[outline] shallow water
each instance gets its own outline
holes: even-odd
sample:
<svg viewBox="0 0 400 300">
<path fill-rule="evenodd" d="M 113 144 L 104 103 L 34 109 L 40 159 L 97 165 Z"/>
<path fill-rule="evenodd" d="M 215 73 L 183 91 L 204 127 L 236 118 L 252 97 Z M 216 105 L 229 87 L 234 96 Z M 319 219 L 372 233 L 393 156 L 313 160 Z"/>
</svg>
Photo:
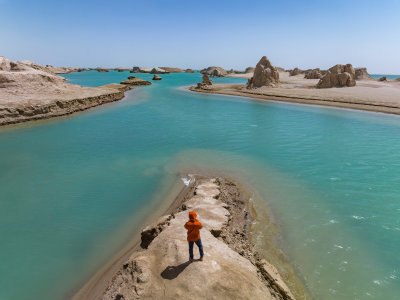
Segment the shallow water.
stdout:
<svg viewBox="0 0 400 300">
<path fill-rule="evenodd" d="M 124 100 L 66 118 L 0 129 L 0 229 L 2 266 L 0 270 L 0 299 L 54 299 L 67 298 L 140 230 L 144 219 L 151 213 L 150 206 L 158 204 L 183 172 L 195 170 L 216 170 L 247 183 L 275 216 L 273 226 L 262 226 L 258 235 L 259 246 L 265 245 L 269 232 L 279 231 L 278 246 L 294 266 L 313 296 L 318 299 L 396 299 L 400 292 L 400 143 L 399 136 L 400 118 L 395 116 L 339 109 L 271 102 L 262 102 L 236 97 L 192 93 L 180 88 L 201 81 L 200 73 L 162 75 L 163 80 L 129 92 Z M 114 72 L 102 73 L 93 71 L 64 75 L 73 83 L 89 86 L 121 81 L 131 74 Z M 219 78 L 215 82 L 245 82 L 235 78 Z M 143 79 L 151 79 L 151 74 L 139 74 Z"/>
<path fill-rule="evenodd" d="M 400 75 L 393 75 L 377 74 L 371 74 L 371 77 L 375 79 L 378 79 L 384 76 L 388 77 L 386 78 L 389 79 L 395 79 L 400 78 Z"/>
</svg>

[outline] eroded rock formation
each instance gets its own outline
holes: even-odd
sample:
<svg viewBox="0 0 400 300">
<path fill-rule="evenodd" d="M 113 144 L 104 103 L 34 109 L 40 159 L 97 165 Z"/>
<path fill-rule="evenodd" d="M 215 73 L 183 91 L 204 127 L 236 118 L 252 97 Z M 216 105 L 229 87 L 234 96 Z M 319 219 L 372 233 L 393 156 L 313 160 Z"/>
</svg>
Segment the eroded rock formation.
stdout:
<svg viewBox="0 0 400 300">
<path fill-rule="evenodd" d="M 244 72 L 244 73 L 248 74 L 246 73 L 254 73 L 255 68 L 253 67 L 247 67 Z"/>
<path fill-rule="evenodd" d="M 11 67 L 11 61 L 5 57 L 1 56 L 0 57 L 0 71 L 10 71 Z"/>
<path fill-rule="evenodd" d="M 248 81 L 247 88 L 258 88 L 263 86 L 274 87 L 279 85 L 279 73 L 276 69 L 267 58 L 266 56 L 263 56 L 257 64 L 254 73 L 253 77 Z"/>
<path fill-rule="evenodd" d="M 151 82 L 147 81 L 137 77 L 131 76 L 129 76 L 127 80 L 121 82 L 120 84 L 131 86 L 149 85 L 151 85 Z"/>
<path fill-rule="evenodd" d="M 159 67 L 162 69 L 168 72 L 173 73 L 182 73 L 185 72 L 181 69 L 176 67 Z"/>
<path fill-rule="evenodd" d="M 159 75 L 155 74 L 154 75 L 152 79 L 153 80 L 162 80 L 162 79 Z"/>
<path fill-rule="evenodd" d="M 149 72 L 152 74 L 167 74 L 170 72 L 163 69 L 156 67 L 154 68 Z"/>
<path fill-rule="evenodd" d="M 202 83 L 208 85 L 212 85 L 212 83 L 208 75 L 207 74 L 203 74 L 202 81 Z"/>
<path fill-rule="evenodd" d="M 325 75 L 321 78 L 317 85 L 317 88 L 322 88 L 343 87 L 352 87 L 356 85 L 355 76 L 355 71 L 351 64 L 342 65 L 338 64 L 329 69 Z"/>
<path fill-rule="evenodd" d="M 131 73 L 150 73 L 152 69 L 146 68 L 135 66 L 135 68 L 134 66 L 130 72 Z"/>
<path fill-rule="evenodd" d="M 291 76 L 295 76 L 303 73 L 303 71 L 296 67 L 297 68 L 295 68 L 289 72 L 290 77 Z"/>
<path fill-rule="evenodd" d="M 1 69 L 0 74 L 0 88 L 5 88 L 18 87 L 22 89 L 30 88 L 34 89 L 38 85 L 48 86 L 54 88 L 58 87 L 56 85 L 62 86 L 65 80 L 65 78 L 58 76 L 46 68 L 35 63 L 28 61 L 21 61 L 13 62 L 3 57 L 0 60 L 0 65 Z"/>
<path fill-rule="evenodd" d="M 321 79 L 323 77 L 320 69 L 318 68 L 314 69 L 305 71 L 305 75 L 304 78 L 307 79 Z"/>
<path fill-rule="evenodd" d="M 203 74 L 202 78 L 202 82 L 201 83 L 197 83 L 197 87 L 198 89 L 202 89 L 206 88 L 211 85 L 212 85 L 212 82 L 209 77 L 208 74 Z"/>
<path fill-rule="evenodd" d="M 372 78 L 368 72 L 367 73 L 367 68 L 355 68 L 355 79 L 358 80 L 367 80 L 372 79 Z"/>
<path fill-rule="evenodd" d="M 210 67 L 209 67 L 200 71 L 200 73 L 210 75 L 208 76 L 218 77 L 222 77 L 227 75 L 229 73 L 224 69 L 220 67 L 212 66 Z"/>
</svg>

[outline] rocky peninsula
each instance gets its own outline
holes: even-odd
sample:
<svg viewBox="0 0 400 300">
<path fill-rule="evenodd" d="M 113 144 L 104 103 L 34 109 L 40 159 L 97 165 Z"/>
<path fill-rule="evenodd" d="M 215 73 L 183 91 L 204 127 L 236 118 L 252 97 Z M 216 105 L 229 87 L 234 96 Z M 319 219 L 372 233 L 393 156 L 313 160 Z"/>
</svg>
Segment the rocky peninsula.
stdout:
<svg viewBox="0 0 400 300">
<path fill-rule="evenodd" d="M 382 80 L 372 79 L 365 68 L 355 68 L 350 64 L 343 65 L 339 64 L 334 66 L 328 70 L 312 69 L 304 71 L 297 68 L 290 70 L 285 70 L 269 65 L 269 61 L 262 58 L 259 63 L 261 66 L 255 68 L 254 72 L 242 74 L 229 74 L 228 76 L 248 79 L 248 84 L 217 84 L 209 85 L 201 83 L 188 89 L 196 92 L 222 94 L 254 98 L 260 100 L 268 100 L 281 101 L 305 104 L 329 106 L 395 114 L 400 114 L 400 81 L 394 80 Z"/>
<path fill-rule="evenodd" d="M 196 299 L 295 299 L 275 268 L 258 254 L 249 238 L 249 229 L 250 219 L 248 202 L 237 185 L 227 179 L 196 176 L 192 178 L 191 182 L 159 220 L 142 231 L 141 240 L 131 250 L 129 257 L 124 261 L 120 261 L 115 273 L 109 272 L 114 268 L 108 268 L 105 273 L 88 283 L 75 295 L 74 299 L 185 299 L 190 295 Z M 203 226 L 201 233 L 205 254 L 204 260 L 188 261 L 188 247 L 186 239 L 186 231 L 183 226 L 187 220 L 189 210 L 195 210 Z M 195 258 L 197 253 L 195 248 Z"/>
<path fill-rule="evenodd" d="M 65 78 L 55 75 L 60 72 L 65 73 L 74 70 L 73 68 L 62 68 L 56 69 L 50 66 L 45 67 L 30 61 L 21 61 L 13 62 L 4 57 L 0 57 L 0 126 L 4 125 L 49 118 L 61 116 L 84 110 L 100 105 L 122 99 L 125 91 L 131 89 L 130 85 L 122 84 L 109 84 L 98 87 L 84 87 L 77 85 L 65 83 Z"/>
</svg>

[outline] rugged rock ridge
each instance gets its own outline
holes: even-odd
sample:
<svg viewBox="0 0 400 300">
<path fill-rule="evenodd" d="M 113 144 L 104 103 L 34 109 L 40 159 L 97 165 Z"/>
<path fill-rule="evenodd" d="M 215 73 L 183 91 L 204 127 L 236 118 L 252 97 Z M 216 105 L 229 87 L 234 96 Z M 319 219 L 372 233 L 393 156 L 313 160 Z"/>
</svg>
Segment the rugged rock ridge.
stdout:
<svg viewBox="0 0 400 300">
<path fill-rule="evenodd" d="M 258 88 L 263 86 L 274 87 L 279 85 L 279 73 L 276 69 L 267 58 L 266 56 L 263 56 L 257 64 L 254 73 L 253 77 L 250 79 L 247 85 L 247 88 Z"/>
<path fill-rule="evenodd" d="M 352 87 L 356 85 L 355 76 L 355 71 L 351 64 L 342 65 L 338 64 L 329 69 L 325 75 L 321 78 L 316 87 L 319 88 L 345 87 Z"/>
<path fill-rule="evenodd" d="M 244 202 L 240 198 L 240 193 L 233 183 L 220 179 L 200 179 L 181 207 L 179 212 L 163 217 L 156 223 L 144 229 L 142 233 L 142 248 L 147 250 L 135 252 L 114 276 L 108 285 L 102 299 L 106 300 L 117 299 L 186 299 L 189 295 L 196 299 L 294 299 L 292 295 L 273 266 L 262 260 L 247 241 L 247 212 Z M 186 239 L 186 231 L 183 226 L 188 216 L 188 210 L 196 210 L 199 219 L 203 224 L 201 235 L 205 252 L 204 261 L 188 262 L 188 247 Z M 195 247 L 195 257 L 199 257 Z"/>
</svg>

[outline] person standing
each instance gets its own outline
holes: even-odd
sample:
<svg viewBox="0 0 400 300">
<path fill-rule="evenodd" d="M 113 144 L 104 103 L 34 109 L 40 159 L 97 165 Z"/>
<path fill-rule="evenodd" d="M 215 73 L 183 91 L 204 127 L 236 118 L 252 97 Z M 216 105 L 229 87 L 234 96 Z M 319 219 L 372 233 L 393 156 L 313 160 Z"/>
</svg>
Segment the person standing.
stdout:
<svg viewBox="0 0 400 300">
<path fill-rule="evenodd" d="M 189 246 L 189 261 L 193 261 L 193 247 L 195 242 L 197 246 L 198 246 L 200 254 L 200 259 L 202 262 L 204 254 L 204 253 L 202 244 L 200 236 L 200 229 L 202 229 L 202 224 L 197 219 L 197 215 L 194 211 L 190 211 L 189 214 L 189 219 L 185 224 L 184 226 L 187 230 L 187 239 Z"/>
</svg>

